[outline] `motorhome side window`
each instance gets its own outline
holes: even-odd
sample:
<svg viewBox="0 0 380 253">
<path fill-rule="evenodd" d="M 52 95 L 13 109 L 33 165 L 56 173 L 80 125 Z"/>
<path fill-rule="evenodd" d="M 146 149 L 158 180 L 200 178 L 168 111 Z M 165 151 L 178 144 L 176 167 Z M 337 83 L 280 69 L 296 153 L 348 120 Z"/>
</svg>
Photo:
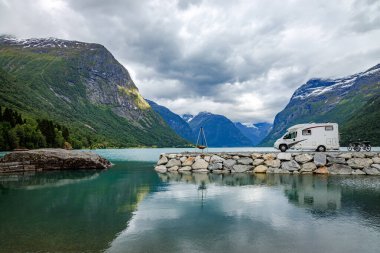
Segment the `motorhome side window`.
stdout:
<svg viewBox="0 0 380 253">
<path fill-rule="evenodd" d="M 311 135 L 311 129 L 306 129 L 302 131 L 302 135 Z"/>
<path fill-rule="evenodd" d="M 333 126 L 325 126 L 325 131 L 333 131 Z"/>
</svg>

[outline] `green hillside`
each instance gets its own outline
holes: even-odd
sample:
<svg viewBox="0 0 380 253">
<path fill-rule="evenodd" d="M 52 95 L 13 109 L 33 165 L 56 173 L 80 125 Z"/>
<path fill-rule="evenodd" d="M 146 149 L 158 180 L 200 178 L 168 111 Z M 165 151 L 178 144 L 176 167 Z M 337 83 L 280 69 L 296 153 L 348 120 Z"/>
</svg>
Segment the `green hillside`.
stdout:
<svg viewBox="0 0 380 253">
<path fill-rule="evenodd" d="M 343 124 L 340 131 L 341 133 L 341 143 L 348 143 L 352 140 L 356 140 L 360 138 L 363 140 L 366 140 L 370 141 L 372 146 L 380 146 L 380 97 L 379 95 L 372 98 L 352 117 Z"/>
<path fill-rule="evenodd" d="M 71 135 L 85 146 L 103 147 L 171 146 L 186 145 L 185 141 L 174 133 L 166 124 L 160 116 L 155 113 L 141 96 L 125 68 L 115 60 L 113 56 L 101 45 L 59 40 L 39 40 L 38 43 L 31 40 L 23 43 L 14 42 L 0 37 L 0 105 L 17 110 L 26 118 L 52 120 L 69 128 Z M 52 44 L 57 46 L 48 46 Z"/>
</svg>

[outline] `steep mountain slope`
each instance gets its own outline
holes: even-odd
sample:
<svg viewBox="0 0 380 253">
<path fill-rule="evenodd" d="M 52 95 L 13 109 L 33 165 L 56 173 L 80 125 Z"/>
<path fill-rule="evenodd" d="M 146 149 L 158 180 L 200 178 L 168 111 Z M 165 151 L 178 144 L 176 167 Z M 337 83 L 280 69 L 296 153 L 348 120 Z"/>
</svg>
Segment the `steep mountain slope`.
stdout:
<svg viewBox="0 0 380 253">
<path fill-rule="evenodd" d="M 380 146 L 380 93 L 378 95 L 372 98 L 353 116 L 342 125 L 340 132 L 342 133 L 341 138 L 341 143 L 348 143 L 352 140 L 356 140 L 360 138 L 363 140 L 371 141 L 371 146 Z"/>
<path fill-rule="evenodd" d="M 240 130 L 242 134 L 248 138 L 252 143 L 254 145 L 256 145 L 260 143 L 268 134 L 271 130 L 272 128 L 272 124 L 264 122 L 263 123 L 251 124 L 244 124 L 239 122 L 235 122 L 235 126 Z"/>
<path fill-rule="evenodd" d="M 197 137 L 200 127 L 203 127 L 205 132 L 208 145 L 212 147 L 231 147 L 248 146 L 252 146 L 251 141 L 241 133 L 239 129 L 234 125 L 234 123 L 224 116 L 210 113 L 206 112 L 201 112 L 189 121 L 189 124 L 192 129 L 194 133 Z"/>
<path fill-rule="evenodd" d="M 359 136 L 360 130 L 346 127 L 346 123 L 352 126 L 360 123 L 358 116 L 370 105 L 369 101 L 380 93 L 380 63 L 364 72 L 342 78 L 336 79 L 312 79 L 295 91 L 293 95 L 285 109 L 276 115 L 272 131 L 269 134 L 260 145 L 267 146 L 271 146 L 275 140 L 283 134 L 287 128 L 297 123 L 314 122 L 335 122 L 339 123 L 341 128 L 342 142 L 341 144 L 345 145 L 348 138 L 343 136 Z M 379 140 L 380 135 L 370 137 L 374 140 Z M 367 125 L 366 129 L 370 130 L 372 125 Z"/>
<path fill-rule="evenodd" d="M 187 122 L 190 122 L 194 117 L 194 115 L 188 114 L 185 114 L 181 115 L 181 118 Z"/>
<path fill-rule="evenodd" d="M 154 111 L 161 115 L 161 116 L 172 129 L 179 135 L 183 138 L 191 142 L 194 142 L 194 136 L 192 130 L 187 122 L 178 115 L 169 110 L 169 109 L 154 102 L 149 100 L 146 100 L 150 105 Z"/>
<path fill-rule="evenodd" d="M 161 117 L 155 113 L 141 95 L 129 75 L 127 70 L 118 62 L 106 48 L 101 45 L 74 41 L 69 41 L 51 38 L 47 39 L 34 39 L 20 40 L 12 37 L 0 36 L 0 104 L 18 110 L 28 117 L 42 117 L 54 120 L 69 127 L 78 138 L 86 138 L 90 144 L 97 144 L 101 146 L 168 146 L 181 145 L 186 142 L 174 133 L 167 125 Z"/>
</svg>

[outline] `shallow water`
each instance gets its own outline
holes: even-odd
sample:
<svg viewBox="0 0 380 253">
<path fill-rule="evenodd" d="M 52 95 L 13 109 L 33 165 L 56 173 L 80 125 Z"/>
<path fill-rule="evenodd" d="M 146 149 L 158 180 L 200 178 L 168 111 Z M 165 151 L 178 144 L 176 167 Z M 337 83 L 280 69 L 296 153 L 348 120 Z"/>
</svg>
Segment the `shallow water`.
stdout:
<svg viewBox="0 0 380 253">
<path fill-rule="evenodd" d="M 101 172 L 78 171 L 48 172 L 33 174 L 0 176 L 0 252 L 378 252 L 380 247 L 380 177 L 329 176 L 255 175 L 242 174 L 224 175 L 200 174 L 171 174 L 159 175 L 153 171 L 153 162 L 135 162 L 122 160 L 144 159 L 142 153 L 125 154 L 104 153 L 115 165 L 112 169 Z M 140 150 L 148 154 L 146 160 L 158 156 L 146 150 Z M 158 154 L 167 151 L 160 150 Z"/>
</svg>

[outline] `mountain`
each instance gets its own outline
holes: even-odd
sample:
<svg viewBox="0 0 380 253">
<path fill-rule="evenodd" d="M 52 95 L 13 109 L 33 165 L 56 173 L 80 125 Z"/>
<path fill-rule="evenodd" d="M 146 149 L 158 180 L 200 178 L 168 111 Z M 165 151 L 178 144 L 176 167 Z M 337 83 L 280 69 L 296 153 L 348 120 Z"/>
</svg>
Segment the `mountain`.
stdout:
<svg viewBox="0 0 380 253">
<path fill-rule="evenodd" d="M 213 114 L 208 112 L 201 112 L 189 121 L 189 124 L 192 129 L 194 133 L 197 137 L 200 127 L 204 128 L 208 146 L 213 147 L 233 147 L 252 146 L 251 141 L 247 137 L 243 135 L 233 122 L 224 116 L 220 115 Z"/>
<path fill-rule="evenodd" d="M 169 110 L 169 109 L 154 102 L 149 100 L 146 100 L 150 105 L 154 111 L 158 113 L 175 132 L 183 138 L 191 142 L 194 142 L 194 138 L 192 130 L 187 122 L 182 118 L 178 115 Z"/>
<path fill-rule="evenodd" d="M 300 87 L 295 91 L 288 104 L 281 112 L 276 115 L 272 130 L 260 145 L 266 146 L 270 145 L 285 132 L 287 128 L 295 124 L 309 122 L 335 122 L 340 123 L 341 145 L 347 145 L 349 139 L 366 138 L 376 145 L 380 145 L 380 136 L 371 123 L 380 121 L 379 115 L 375 111 L 379 111 L 378 95 L 380 94 L 380 64 L 379 64 L 363 72 L 346 77 L 335 79 L 312 79 Z M 374 133 L 369 135 L 364 133 Z"/>
<path fill-rule="evenodd" d="M 256 145 L 260 143 L 268 134 L 271 130 L 272 128 L 272 124 L 264 122 L 262 123 L 252 124 L 254 123 L 248 124 L 241 123 L 239 122 L 235 122 L 235 126 L 240 130 L 242 134 L 248 138 L 252 143 L 254 145 Z"/>
<path fill-rule="evenodd" d="M 371 146 L 380 146 L 380 93 L 370 99 L 358 112 L 345 122 L 343 126 L 341 126 L 340 131 L 342 133 L 341 140 L 342 143 L 348 143 L 352 140 L 356 140 L 359 139 L 371 141 Z"/>
<path fill-rule="evenodd" d="M 195 117 L 193 115 L 189 114 L 184 114 L 180 116 L 183 117 L 181 118 L 187 122 L 189 122 Z"/>
<path fill-rule="evenodd" d="M 184 140 L 173 132 L 160 116 L 152 110 L 150 106 L 140 94 L 128 72 L 103 45 L 51 38 L 45 39 L 27 39 L 23 40 L 8 36 L 0 36 L 0 105 L 15 109 L 27 117 L 34 118 L 46 118 L 68 127 L 78 143 L 87 143 L 91 146 L 116 146 L 120 147 L 139 146 L 174 146 L 187 144 Z"/>
</svg>

